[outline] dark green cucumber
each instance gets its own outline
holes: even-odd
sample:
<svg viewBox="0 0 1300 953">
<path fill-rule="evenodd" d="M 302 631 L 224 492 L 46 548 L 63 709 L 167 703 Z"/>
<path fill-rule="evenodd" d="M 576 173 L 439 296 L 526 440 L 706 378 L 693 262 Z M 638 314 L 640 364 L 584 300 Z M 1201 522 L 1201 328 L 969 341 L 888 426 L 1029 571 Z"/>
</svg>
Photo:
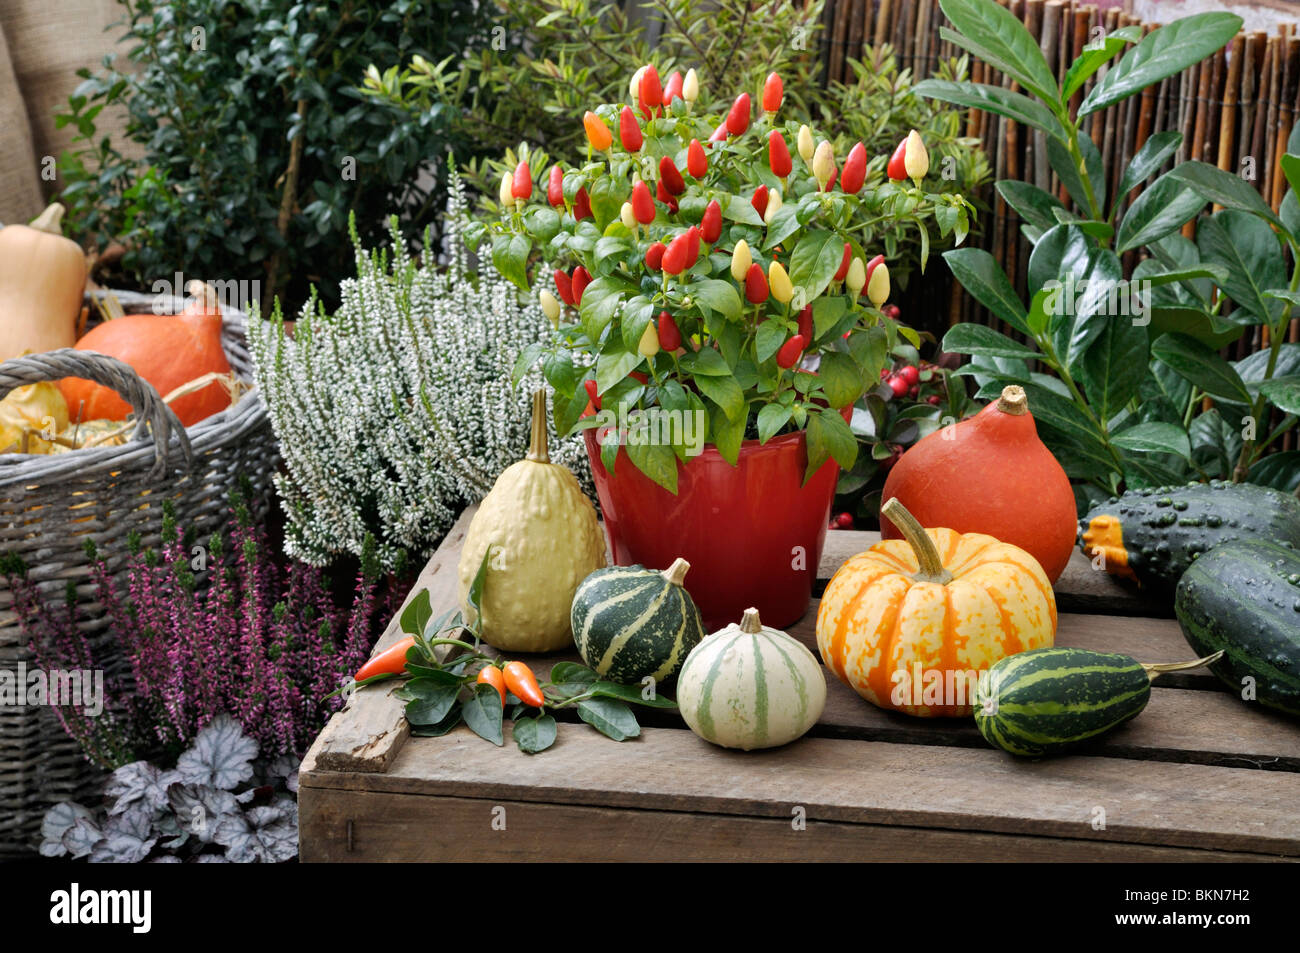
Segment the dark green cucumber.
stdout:
<svg viewBox="0 0 1300 953">
<path fill-rule="evenodd" d="M 1170 593 L 1193 561 L 1216 546 L 1239 539 L 1260 538 L 1300 545 L 1300 499 L 1262 486 L 1214 481 L 1204 484 L 1134 490 L 1094 506 L 1080 522 L 1081 547 L 1090 558 L 1104 554 L 1106 571 L 1135 579 L 1143 586 Z"/>
<path fill-rule="evenodd" d="M 1185 573 L 1176 590 L 1175 610 L 1187 642 L 1200 654 L 1222 650 L 1224 656 L 1209 668 L 1234 692 L 1249 700 L 1249 688 L 1260 704 L 1300 716 L 1300 553 L 1294 548 L 1263 539 L 1227 542 L 1200 557 Z"/>
</svg>

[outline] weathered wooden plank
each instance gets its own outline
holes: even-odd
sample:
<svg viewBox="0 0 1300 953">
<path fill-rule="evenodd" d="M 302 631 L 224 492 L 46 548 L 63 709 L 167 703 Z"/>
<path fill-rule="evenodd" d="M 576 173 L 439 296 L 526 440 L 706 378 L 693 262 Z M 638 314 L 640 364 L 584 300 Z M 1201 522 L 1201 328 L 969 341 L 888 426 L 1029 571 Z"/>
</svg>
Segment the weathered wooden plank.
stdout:
<svg viewBox="0 0 1300 953">
<path fill-rule="evenodd" d="M 306 787 L 301 790 L 300 815 L 301 862 L 634 862 L 639 861 L 846 862 L 879 861 L 915 862 L 1036 861 L 1208 862 L 1280 860 L 1266 855 L 1118 843 L 1087 838 L 1055 838 L 808 820 L 799 830 L 794 819 L 762 818 L 535 803 L 525 801 L 331 790 Z"/>
<path fill-rule="evenodd" d="M 1121 584 L 1103 571 L 1094 569 L 1089 559 L 1076 549 L 1063 573 L 1054 586 L 1059 611 L 1151 617 L 1172 617 L 1171 601 L 1154 598 Z M 879 541 L 879 533 L 872 531 L 835 530 L 828 532 L 817 574 L 818 579 L 829 579 L 847 559 Z"/>
<path fill-rule="evenodd" d="M 409 727 L 404 716 L 404 703 L 392 696 L 399 683 L 374 686 L 352 695 L 346 706 L 332 717 L 315 741 L 304 762 L 304 769 L 343 771 L 380 772 L 386 770 L 397 752 L 409 737 Z M 458 595 L 457 565 L 462 543 L 475 507 L 462 514 L 417 579 L 402 608 L 422 589 L 429 589 L 435 615 L 456 603 Z M 399 610 L 376 643 L 375 652 L 383 651 L 402 637 Z"/>
<path fill-rule="evenodd" d="M 807 738 L 786 748 L 746 753 L 715 748 L 686 731 L 649 728 L 638 739 L 619 744 L 597 735 L 586 726 L 564 724 L 554 747 L 542 756 L 526 756 L 508 741 L 498 750 L 462 728 L 440 739 L 419 739 L 401 748 L 386 774 L 315 772 L 299 779 L 303 790 L 310 787 L 499 800 L 789 819 L 795 806 L 803 809 L 808 820 L 1012 834 L 1300 856 L 1300 821 L 1293 808 L 1300 795 L 1300 776 L 1292 773 L 1089 757 L 1023 762 L 991 750 Z"/>
</svg>

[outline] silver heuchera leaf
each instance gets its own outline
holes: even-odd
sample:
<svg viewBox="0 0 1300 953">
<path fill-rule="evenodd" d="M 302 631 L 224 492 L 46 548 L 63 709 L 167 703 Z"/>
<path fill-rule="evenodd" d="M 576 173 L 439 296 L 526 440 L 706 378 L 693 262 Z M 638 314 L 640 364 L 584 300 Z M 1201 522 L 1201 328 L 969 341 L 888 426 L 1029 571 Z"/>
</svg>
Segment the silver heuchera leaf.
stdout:
<svg viewBox="0 0 1300 953">
<path fill-rule="evenodd" d="M 284 780 L 287 789 L 296 793 L 299 759 L 289 754 L 281 754 L 265 765 L 264 772 L 266 783 L 273 785 L 280 780 Z"/>
<path fill-rule="evenodd" d="M 230 861 L 238 863 L 257 862 L 278 862 L 290 860 L 297 854 L 297 825 L 295 817 L 278 806 L 256 807 L 240 815 L 228 815 L 223 818 L 215 833 L 215 840 L 227 848 L 226 856 Z"/>
<path fill-rule="evenodd" d="M 163 810 L 167 805 L 167 787 L 178 778 L 175 772 L 163 772 L 146 761 L 137 761 L 117 769 L 112 774 L 105 791 L 105 795 L 116 800 L 109 810 L 110 815 L 122 813 L 132 804 L 138 802 L 146 803 L 152 810 Z"/>
<path fill-rule="evenodd" d="M 179 858 L 173 855 L 161 855 L 147 861 L 150 863 L 173 863 L 178 864 L 183 862 Z"/>
<path fill-rule="evenodd" d="M 77 819 L 75 823 L 64 832 L 61 838 L 61 845 L 75 860 L 90 855 L 97 844 L 103 840 L 104 835 L 99 826 L 90 817 L 82 817 Z"/>
<path fill-rule="evenodd" d="M 227 715 L 222 714 L 213 719 L 197 736 L 192 747 L 179 757 L 176 772 L 181 780 L 190 784 L 207 785 L 225 790 L 232 790 L 253 776 L 252 760 L 256 757 L 258 749 L 255 741 L 245 736 L 239 724 Z"/>
<path fill-rule="evenodd" d="M 152 836 L 152 813 L 144 810 L 130 810 L 122 814 L 110 817 L 103 830 L 103 836 L 95 845 L 90 854 L 90 863 L 139 863 L 146 858 L 159 838 Z"/>
<path fill-rule="evenodd" d="M 198 863 L 229 863 L 229 860 L 222 854 L 200 854 L 193 858 L 193 862 Z"/>
<path fill-rule="evenodd" d="M 65 856 L 67 849 L 62 842 L 63 835 L 80 819 L 93 822 L 93 816 L 87 808 L 75 802 L 61 802 L 48 810 L 42 822 L 40 854 L 47 857 Z"/>
<path fill-rule="evenodd" d="M 240 809 L 237 800 L 231 793 L 208 786 L 173 784 L 168 791 L 169 802 L 180 829 L 204 843 L 211 843 L 215 832 L 225 815 L 238 815 Z"/>
</svg>

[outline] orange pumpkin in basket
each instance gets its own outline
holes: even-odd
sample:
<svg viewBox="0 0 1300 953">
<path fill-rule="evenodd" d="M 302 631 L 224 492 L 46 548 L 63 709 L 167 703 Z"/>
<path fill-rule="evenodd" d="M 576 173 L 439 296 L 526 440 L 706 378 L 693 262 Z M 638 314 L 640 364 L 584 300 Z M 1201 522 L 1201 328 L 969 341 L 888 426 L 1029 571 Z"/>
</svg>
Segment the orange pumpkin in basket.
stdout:
<svg viewBox="0 0 1300 953">
<path fill-rule="evenodd" d="M 231 367 L 222 346 L 222 320 L 219 306 L 210 290 L 204 285 L 201 293 L 192 297 L 183 312 L 175 315 L 129 314 L 100 324 L 76 342 L 76 348 L 115 357 L 127 363 L 165 398 L 174 390 L 209 373 L 230 374 Z M 124 420 L 131 411 L 130 405 L 111 389 L 82 378 L 65 378 L 59 382 L 71 415 L 84 420 L 103 419 Z M 230 392 L 217 380 L 200 389 L 173 399 L 169 405 L 186 427 L 230 407 Z"/>
<path fill-rule="evenodd" d="M 984 534 L 961 534 L 946 528 L 924 529 L 898 501 L 891 498 L 880 511 L 902 529 L 906 541 L 886 540 L 847 560 L 830 581 L 820 602 L 816 625 L 817 643 L 824 663 L 846 684 L 875 705 L 920 716 L 960 716 L 972 713 L 977 676 L 1006 655 L 1053 645 L 1057 621 L 1054 593 L 1039 563 L 1025 551 Z"/>
</svg>

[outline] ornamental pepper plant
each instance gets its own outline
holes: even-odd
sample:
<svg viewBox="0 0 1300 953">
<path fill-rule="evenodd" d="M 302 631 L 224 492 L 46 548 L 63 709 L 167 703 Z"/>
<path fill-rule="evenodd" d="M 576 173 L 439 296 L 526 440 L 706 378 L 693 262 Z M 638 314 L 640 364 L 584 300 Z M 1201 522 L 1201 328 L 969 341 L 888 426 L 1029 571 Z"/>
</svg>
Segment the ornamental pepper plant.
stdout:
<svg viewBox="0 0 1300 953">
<path fill-rule="evenodd" d="M 899 339 L 919 343 L 917 335 L 881 310 L 890 297 L 889 266 L 880 252 L 884 234 L 916 229 L 924 268 L 930 234 L 964 240 L 973 208 L 962 195 L 927 191 L 928 157 L 920 135 L 908 136 L 901 180 L 888 176 L 889 155 L 870 155 L 860 143 L 839 156 L 824 136 L 782 114 L 785 89 L 775 74 L 753 91 L 740 91 L 720 114 L 704 111 L 696 71 L 662 76 L 648 65 L 631 77 L 626 101 L 600 105 L 573 119 L 584 127 L 588 158 L 578 168 L 528 167 L 526 151 L 500 181 L 501 218 L 490 227 L 493 262 L 501 273 L 528 291 L 530 265 L 539 261 L 546 277 L 534 275 L 543 309 L 556 325 L 552 341 L 525 349 L 515 369 L 519 375 L 538 360 L 555 393 L 556 429 L 561 433 L 609 422 L 608 410 L 623 421 L 656 407 L 704 422 L 706 438 L 734 466 L 742 440 L 806 431 L 809 476 L 829 459 L 851 469 L 859 447 L 843 411 L 873 385 Z M 675 493 L 678 462 L 701 445 L 698 440 L 620 441 L 621 431 L 602 441 L 602 460 L 611 470 L 621 444 L 637 469 Z"/>
</svg>

